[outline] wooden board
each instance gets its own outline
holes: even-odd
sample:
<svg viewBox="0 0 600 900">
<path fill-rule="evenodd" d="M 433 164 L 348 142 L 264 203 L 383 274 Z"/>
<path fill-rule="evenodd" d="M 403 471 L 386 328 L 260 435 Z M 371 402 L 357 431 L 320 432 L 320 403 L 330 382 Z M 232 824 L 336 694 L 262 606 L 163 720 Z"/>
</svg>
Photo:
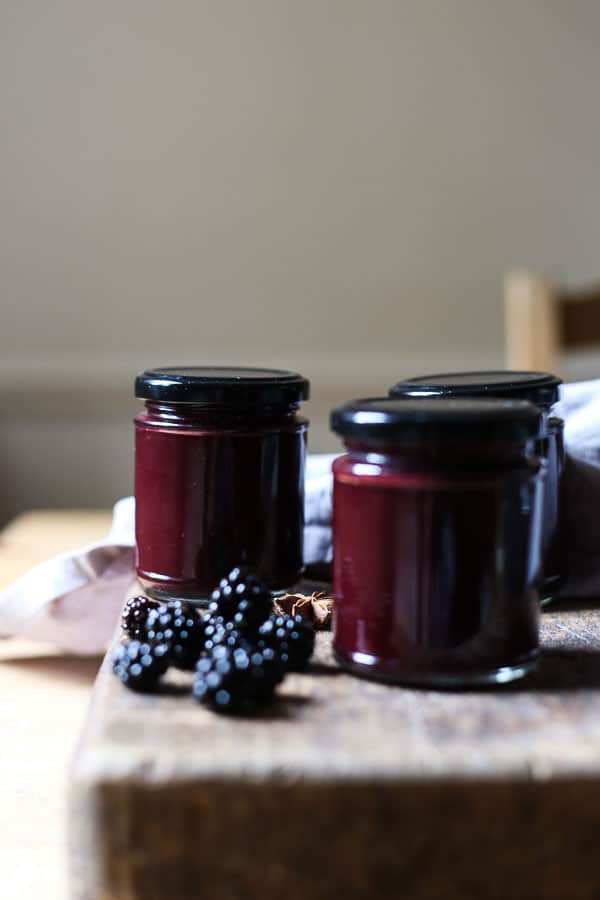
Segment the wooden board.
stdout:
<svg viewBox="0 0 600 900">
<path fill-rule="evenodd" d="M 39 897 L 45 900 L 64 900 L 67 896 L 65 823 L 66 811 L 67 768 L 84 721 L 93 682 L 100 663 L 99 658 L 81 658 L 65 655 L 45 644 L 18 638 L 2 638 L 0 642 L 0 719 L 3 724 L 0 740 L 0 807 L 2 814 L 0 853 L 0 897 L 4 900 L 28 900 Z M 0 533 L 0 590 L 28 569 L 52 555 L 95 540 L 107 533 L 111 522 L 111 511 L 82 510 L 64 511 L 42 510 L 22 514 Z"/>
<path fill-rule="evenodd" d="M 143 697 L 125 691 L 104 665 L 97 683 L 93 705 L 73 769 L 70 810 L 73 900 L 255 900 L 318 900 L 407 897 L 411 900 L 467 900 L 471 898 L 579 900 L 600 897 L 600 872 L 596 849 L 600 815 L 600 610 L 563 608 L 544 613 L 542 630 L 545 653 L 540 671 L 530 682 L 489 690 L 449 693 L 396 688 L 359 680 L 340 672 L 331 656 L 330 635 L 320 634 L 315 662 L 308 674 L 288 677 L 271 712 L 258 720 L 228 720 L 199 707 L 185 690 L 191 679 L 180 673 L 162 697 Z"/>
</svg>

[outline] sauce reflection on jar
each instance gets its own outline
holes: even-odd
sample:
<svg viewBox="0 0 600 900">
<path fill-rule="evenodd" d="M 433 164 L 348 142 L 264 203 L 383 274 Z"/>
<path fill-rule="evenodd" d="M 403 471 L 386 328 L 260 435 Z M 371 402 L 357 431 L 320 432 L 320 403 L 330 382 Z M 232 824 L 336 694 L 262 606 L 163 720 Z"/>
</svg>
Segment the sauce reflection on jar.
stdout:
<svg viewBox="0 0 600 900">
<path fill-rule="evenodd" d="M 302 572 L 304 483 L 307 421 L 297 415 L 300 402 L 308 397 L 309 383 L 297 373 L 265 369 L 210 367 L 167 367 L 145 372 L 136 379 L 136 395 L 145 401 L 144 409 L 136 418 L 136 455 L 135 474 L 137 575 L 149 595 L 161 598 L 178 597 L 202 601 L 234 565 L 244 564 L 275 592 L 295 584 Z"/>
<path fill-rule="evenodd" d="M 342 437 L 348 452 L 334 461 L 333 529 L 335 618 L 334 647 L 339 663 L 357 674 L 401 683 L 458 686 L 509 681 L 528 673 L 538 658 L 538 604 L 539 536 L 541 501 L 539 470 L 542 465 L 535 455 L 533 447 L 541 415 L 530 403 L 518 401 L 453 401 L 376 398 L 348 403 L 332 411 L 331 428 Z"/>
</svg>

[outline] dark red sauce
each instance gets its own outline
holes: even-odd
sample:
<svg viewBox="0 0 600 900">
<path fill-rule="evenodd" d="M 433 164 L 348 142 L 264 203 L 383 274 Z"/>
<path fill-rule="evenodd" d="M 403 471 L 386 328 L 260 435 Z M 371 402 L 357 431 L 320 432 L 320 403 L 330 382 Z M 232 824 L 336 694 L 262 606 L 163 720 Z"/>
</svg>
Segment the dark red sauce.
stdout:
<svg viewBox="0 0 600 900">
<path fill-rule="evenodd" d="M 146 400 L 146 410 L 136 418 L 136 467 L 135 471 L 137 574 L 145 588 L 154 595 L 205 597 L 234 565 L 244 564 L 273 590 L 290 587 L 302 573 L 302 554 L 306 421 L 297 416 L 297 403 L 259 405 L 232 404 L 228 395 L 230 405 Z"/>
<path fill-rule="evenodd" d="M 336 600 L 334 646 L 339 662 L 359 674 L 401 682 L 452 686 L 510 680 L 526 673 L 538 656 L 538 602 L 540 489 L 537 464 L 523 442 L 503 447 L 495 438 L 482 446 L 467 439 L 458 411 L 457 438 L 450 442 L 440 433 L 402 443 L 402 426 L 398 426 L 399 442 L 382 446 L 370 437 L 357 444 L 355 436 L 345 438 L 349 452 L 334 462 L 334 592 Z M 424 401 L 396 401 L 404 405 Z"/>
</svg>

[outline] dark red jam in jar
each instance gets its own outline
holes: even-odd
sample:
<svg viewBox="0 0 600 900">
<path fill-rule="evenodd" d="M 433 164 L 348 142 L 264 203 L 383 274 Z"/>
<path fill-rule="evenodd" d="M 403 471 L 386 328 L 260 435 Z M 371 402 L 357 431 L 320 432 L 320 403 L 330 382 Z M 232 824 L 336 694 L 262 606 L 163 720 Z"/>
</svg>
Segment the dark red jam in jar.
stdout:
<svg viewBox="0 0 600 900">
<path fill-rule="evenodd" d="M 136 455 L 135 472 L 137 575 L 149 594 L 160 597 L 183 597 L 202 601 L 229 570 L 239 563 L 246 565 L 275 592 L 293 585 L 302 573 L 304 482 L 307 421 L 297 415 L 300 402 L 308 398 L 309 382 L 296 373 L 266 369 L 206 367 L 168 367 L 144 372 L 136 378 L 135 395 L 145 401 L 145 408 L 136 419 Z"/>
<path fill-rule="evenodd" d="M 360 675 L 401 683 L 451 687 L 503 682 L 521 677 L 534 666 L 538 656 L 538 617 L 539 521 L 541 506 L 540 463 L 532 446 L 540 425 L 540 412 L 527 401 L 508 401 L 375 398 L 351 402 L 332 411 L 331 428 L 343 438 L 347 453 L 334 461 L 333 527 L 335 616 L 333 645 L 340 664 Z"/>
<path fill-rule="evenodd" d="M 445 373 L 411 378 L 397 384 L 390 391 L 391 396 L 408 397 L 438 396 L 445 398 L 477 397 L 527 400 L 536 405 L 542 414 L 536 450 L 538 455 L 547 461 L 547 465 L 543 491 L 542 527 L 541 531 L 542 579 L 541 596 L 543 601 L 551 600 L 564 581 L 566 574 L 566 553 L 564 537 L 562 530 L 562 478 L 565 464 L 564 445 L 564 421 L 552 415 L 552 407 L 558 401 L 561 379 L 550 373 L 526 371 L 479 371 L 480 372 Z"/>
</svg>

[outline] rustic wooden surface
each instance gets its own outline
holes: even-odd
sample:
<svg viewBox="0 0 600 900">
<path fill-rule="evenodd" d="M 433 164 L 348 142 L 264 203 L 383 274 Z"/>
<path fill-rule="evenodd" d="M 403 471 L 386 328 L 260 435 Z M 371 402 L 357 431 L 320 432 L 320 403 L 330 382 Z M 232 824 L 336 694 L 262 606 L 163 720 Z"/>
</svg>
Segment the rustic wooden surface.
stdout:
<svg viewBox="0 0 600 900">
<path fill-rule="evenodd" d="M 600 610 L 561 608 L 543 614 L 544 657 L 539 673 L 528 682 L 496 689 L 460 693 L 408 690 L 358 680 L 341 673 L 332 660 L 329 635 L 320 635 L 315 661 L 309 674 L 288 677 L 272 710 L 257 720 L 228 720 L 199 707 L 188 693 L 191 676 L 176 674 L 160 697 L 139 696 L 126 691 L 104 666 L 97 682 L 93 704 L 73 772 L 70 821 L 74 900 L 186 900 L 203 896 L 216 900 L 319 900 L 405 897 L 409 900 L 468 900 L 472 898 L 575 900 L 600 897 L 600 875 L 596 847 L 600 815 Z"/>
<path fill-rule="evenodd" d="M 0 835 L 0 897 L 4 900 L 66 900 L 68 893 L 65 843 L 66 791 L 68 764 L 84 719 L 93 683 L 100 661 L 96 658 L 82 659 L 57 653 L 49 646 L 31 641 L 11 638 L 0 640 L 0 718 L 2 725 L 0 740 L 0 802 L 1 816 Z M 93 541 L 109 531 L 110 512 L 78 511 L 33 511 L 17 518 L 0 535 L 0 591 L 16 577 L 53 554 Z"/>
</svg>

